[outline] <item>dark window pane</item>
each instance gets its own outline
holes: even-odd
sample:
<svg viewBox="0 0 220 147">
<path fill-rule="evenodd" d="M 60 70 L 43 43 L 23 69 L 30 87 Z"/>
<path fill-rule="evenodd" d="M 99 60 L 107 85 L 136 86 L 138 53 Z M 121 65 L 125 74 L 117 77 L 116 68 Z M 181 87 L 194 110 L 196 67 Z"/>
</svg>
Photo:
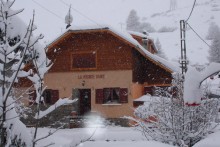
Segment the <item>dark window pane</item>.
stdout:
<svg viewBox="0 0 220 147">
<path fill-rule="evenodd" d="M 59 99 L 59 91 L 57 90 L 51 90 L 51 102 L 52 104 L 56 103 Z"/>
<path fill-rule="evenodd" d="M 50 89 L 46 89 L 43 94 L 44 99 L 45 103 L 50 104 L 51 102 L 51 90 Z"/>
<path fill-rule="evenodd" d="M 111 102 L 118 103 L 119 102 L 120 94 L 120 88 L 104 88 L 103 92 L 104 94 L 104 103 L 113 103 Z"/>
<path fill-rule="evenodd" d="M 153 86 L 149 86 L 151 87 L 144 87 L 144 94 L 148 94 L 153 95 Z"/>
</svg>

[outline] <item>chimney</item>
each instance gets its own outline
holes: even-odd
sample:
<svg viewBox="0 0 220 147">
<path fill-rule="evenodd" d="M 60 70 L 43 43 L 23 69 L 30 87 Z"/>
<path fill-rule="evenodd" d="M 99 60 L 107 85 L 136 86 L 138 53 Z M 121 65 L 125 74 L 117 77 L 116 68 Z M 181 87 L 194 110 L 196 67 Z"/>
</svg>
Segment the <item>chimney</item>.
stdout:
<svg viewBox="0 0 220 147">
<path fill-rule="evenodd" d="M 143 37 L 142 40 L 142 46 L 146 49 L 148 50 L 148 38 L 147 37 Z"/>
</svg>

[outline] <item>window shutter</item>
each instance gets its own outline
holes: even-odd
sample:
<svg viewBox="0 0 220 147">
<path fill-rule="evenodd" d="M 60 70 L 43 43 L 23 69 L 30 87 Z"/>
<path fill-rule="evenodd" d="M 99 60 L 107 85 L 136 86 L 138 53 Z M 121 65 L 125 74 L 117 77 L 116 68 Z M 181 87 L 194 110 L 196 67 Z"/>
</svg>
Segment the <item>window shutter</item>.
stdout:
<svg viewBox="0 0 220 147">
<path fill-rule="evenodd" d="M 120 91 L 120 103 L 128 103 L 128 89 L 126 88 L 121 88 Z"/>
<path fill-rule="evenodd" d="M 103 104 L 103 96 L 104 98 L 103 93 L 103 89 L 96 89 L 96 104 Z"/>
<path fill-rule="evenodd" d="M 59 98 L 59 90 L 51 90 L 51 104 L 53 104 L 57 102 Z"/>
</svg>

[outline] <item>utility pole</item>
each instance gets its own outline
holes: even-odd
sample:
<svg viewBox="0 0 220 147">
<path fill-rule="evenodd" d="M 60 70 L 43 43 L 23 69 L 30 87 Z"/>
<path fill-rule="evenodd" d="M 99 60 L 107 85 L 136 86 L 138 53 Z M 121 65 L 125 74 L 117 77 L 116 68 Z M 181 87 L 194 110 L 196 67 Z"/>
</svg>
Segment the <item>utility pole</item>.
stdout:
<svg viewBox="0 0 220 147">
<path fill-rule="evenodd" d="M 170 0 L 170 11 L 175 10 L 177 7 L 177 0 Z"/>
<path fill-rule="evenodd" d="M 123 29 L 123 27 L 125 24 L 121 22 L 119 24 L 121 28 L 122 31 Z"/>
<path fill-rule="evenodd" d="M 182 72 L 182 74 L 186 73 L 187 69 L 187 65 L 188 63 L 186 55 L 186 39 L 185 41 L 186 33 L 186 22 L 184 20 L 180 20 L 180 29 L 181 45 L 181 57 L 180 61 Z"/>
</svg>

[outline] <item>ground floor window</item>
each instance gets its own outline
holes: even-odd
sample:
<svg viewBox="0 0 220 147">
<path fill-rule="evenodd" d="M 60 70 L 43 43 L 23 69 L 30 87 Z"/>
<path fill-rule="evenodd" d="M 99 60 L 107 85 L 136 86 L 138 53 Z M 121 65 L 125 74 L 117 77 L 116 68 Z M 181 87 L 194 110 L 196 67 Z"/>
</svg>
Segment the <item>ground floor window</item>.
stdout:
<svg viewBox="0 0 220 147">
<path fill-rule="evenodd" d="M 43 94 L 44 102 L 47 104 L 52 104 L 56 103 L 59 99 L 59 91 L 58 90 L 50 89 L 46 89 Z"/>
<path fill-rule="evenodd" d="M 42 95 L 43 98 L 45 103 L 48 104 L 52 104 L 56 103 L 59 98 L 59 91 L 57 90 L 49 89 L 45 89 L 43 94 Z M 35 90 L 31 90 L 30 92 L 29 90 L 29 103 L 31 106 L 34 102 L 35 103 L 36 98 L 37 94 L 36 96 L 36 92 Z"/>
<path fill-rule="evenodd" d="M 105 88 L 103 89 L 104 95 L 104 103 L 119 103 L 120 93 L 120 88 Z"/>
<path fill-rule="evenodd" d="M 128 89 L 126 88 L 120 88 L 116 87 L 118 88 L 110 88 L 96 89 L 96 103 L 99 104 L 103 104 L 120 103 L 128 103 Z"/>
</svg>

